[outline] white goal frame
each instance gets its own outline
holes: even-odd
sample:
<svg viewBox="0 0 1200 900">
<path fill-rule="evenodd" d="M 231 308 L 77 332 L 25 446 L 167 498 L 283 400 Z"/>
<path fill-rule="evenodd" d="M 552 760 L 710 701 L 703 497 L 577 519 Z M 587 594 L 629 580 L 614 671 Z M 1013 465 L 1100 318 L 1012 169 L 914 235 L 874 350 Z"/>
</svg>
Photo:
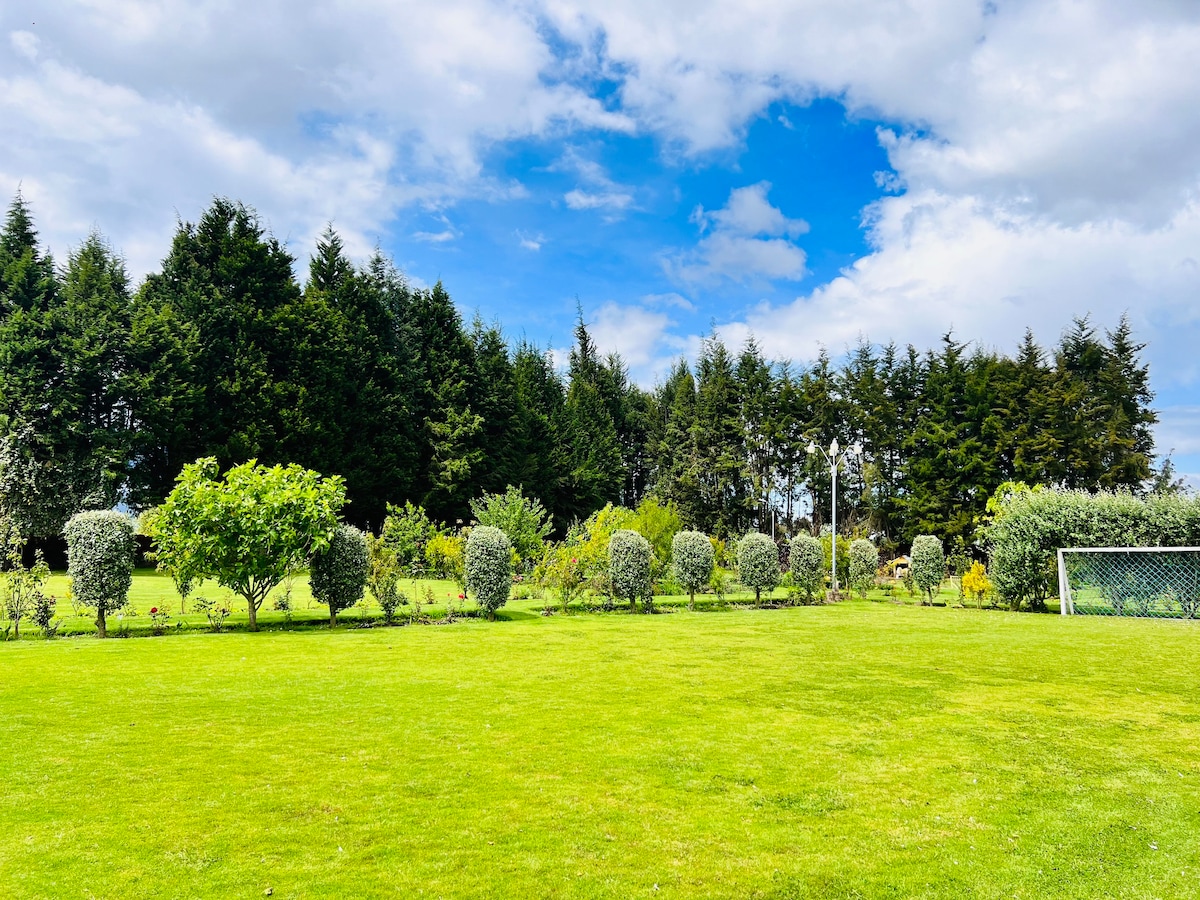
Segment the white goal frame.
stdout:
<svg viewBox="0 0 1200 900">
<path fill-rule="evenodd" d="M 1075 615 L 1075 610 L 1065 563 L 1065 553 L 1088 553 L 1092 554 L 1107 553 L 1133 554 L 1140 553 L 1160 553 L 1185 552 L 1200 553 L 1200 547 L 1158 547 L 1107 547 L 1059 548 L 1057 552 L 1057 565 L 1059 585 L 1060 611 L 1062 616 Z"/>
</svg>

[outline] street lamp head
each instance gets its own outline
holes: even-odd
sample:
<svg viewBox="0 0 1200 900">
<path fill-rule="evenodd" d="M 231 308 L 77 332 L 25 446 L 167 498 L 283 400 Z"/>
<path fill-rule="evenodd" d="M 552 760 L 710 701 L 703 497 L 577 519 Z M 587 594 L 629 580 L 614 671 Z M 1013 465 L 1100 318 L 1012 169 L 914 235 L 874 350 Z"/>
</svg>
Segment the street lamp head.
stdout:
<svg viewBox="0 0 1200 900">
<path fill-rule="evenodd" d="M 838 440 L 834 438 L 830 446 L 830 457 L 836 457 L 839 451 L 840 447 Z"/>
<path fill-rule="evenodd" d="M 814 442 L 810 440 L 806 448 L 806 452 L 811 455 L 817 451 L 817 447 Z"/>
<path fill-rule="evenodd" d="M 851 451 L 855 456 L 860 457 L 863 455 L 863 447 L 861 441 L 858 441 L 852 446 Z"/>
</svg>

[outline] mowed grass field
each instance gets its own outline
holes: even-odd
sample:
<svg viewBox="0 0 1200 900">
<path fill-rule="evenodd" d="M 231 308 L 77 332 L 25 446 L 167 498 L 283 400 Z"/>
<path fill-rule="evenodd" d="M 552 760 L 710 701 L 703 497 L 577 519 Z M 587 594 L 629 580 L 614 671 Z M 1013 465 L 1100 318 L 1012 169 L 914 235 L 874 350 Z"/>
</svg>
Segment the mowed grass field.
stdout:
<svg viewBox="0 0 1200 900">
<path fill-rule="evenodd" d="M 467 620 L 444 626 L 183 634 L 132 640 L 63 639 L 0 644 L 0 897 L 564 897 L 824 897 L 1200 897 L 1200 632 L 1193 623 L 1074 618 L 852 601 L 830 606 L 655 615 L 539 616 L 540 602 L 512 603 L 499 622 Z"/>
</svg>

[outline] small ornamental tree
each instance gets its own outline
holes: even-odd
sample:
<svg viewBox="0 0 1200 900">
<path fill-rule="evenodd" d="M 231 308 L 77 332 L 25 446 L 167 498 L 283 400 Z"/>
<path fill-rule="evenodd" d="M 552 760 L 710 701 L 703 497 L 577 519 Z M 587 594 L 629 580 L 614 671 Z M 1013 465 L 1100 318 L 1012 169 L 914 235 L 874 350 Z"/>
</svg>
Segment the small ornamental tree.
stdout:
<svg viewBox="0 0 1200 900">
<path fill-rule="evenodd" d="M 388 514 L 383 523 L 381 537 L 394 552 L 399 566 L 412 574 L 424 565 L 426 545 L 435 532 L 435 528 L 428 517 L 424 508 L 407 501 L 403 507 L 387 504 Z"/>
<path fill-rule="evenodd" d="M 761 601 L 761 592 L 773 590 L 780 580 L 780 573 L 778 549 L 774 542 L 765 534 L 752 532 L 744 536 L 738 543 L 737 555 L 739 579 L 742 583 L 755 591 L 755 600 L 757 606 Z"/>
<path fill-rule="evenodd" d="M 489 526 L 478 526 L 471 530 L 466 542 L 464 560 L 466 591 L 474 596 L 480 608 L 486 612 L 489 620 L 495 620 L 495 611 L 506 603 L 512 587 L 512 546 L 504 532 L 497 528 Z"/>
<path fill-rule="evenodd" d="M 397 607 L 408 602 L 406 597 L 399 587 L 400 565 L 397 553 L 385 538 L 366 534 L 366 538 L 369 569 L 366 586 L 381 609 L 385 624 L 393 623 Z"/>
<path fill-rule="evenodd" d="M 715 557 L 713 545 L 707 535 L 696 531 L 680 531 L 675 534 L 672 541 L 672 564 L 677 580 L 689 591 L 689 609 L 694 609 L 694 597 L 696 590 L 708 584 L 714 571 Z"/>
<path fill-rule="evenodd" d="M 794 587 L 803 596 L 806 603 L 811 603 L 824 589 L 826 573 L 822 543 L 818 538 L 805 534 L 801 534 L 794 538 L 790 543 L 789 565 Z"/>
<path fill-rule="evenodd" d="M 536 498 L 526 498 L 520 488 L 509 485 L 504 493 L 489 494 L 470 503 L 473 516 L 479 525 L 495 527 L 505 532 L 521 563 L 535 562 L 543 557 L 546 538 L 551 530 L 551 515 Z"/>
<path fill-rule="evenodd" d="M 636 602 L 639 597 L 644 599 L 647 605 L 651 602 L 651 566 L 653 550 L 649 541 L 637 532 L 627 529 L 620 529 L 613 533 L 608 545 L 609 565 L 609 576 L 614 598 L 629 600 L 631 612 L 636 610 Z"/>
<path fill-rule="evenodd" d="M 241 596 L 247 603 L 250 630 L 257 630 L 257 613 L 268 593 L 290 573 L 306 565 L 313 554 L 326 549 L 338 527 L 338 514 L 345 501 L 344 481 L 338 476 L 323 477 L 318 473 L 296 465 L 264 467 L 252 460 L 221 475 L 215 458 L 205 458 L 184 467 L 172 491 L 149 526 L 158 564 L 168 571 L 187 571 L 199 578 L 211 578 Z"/>
<path fill-rule="evenodd" d="M 933 593 L 941 584 L 945 575 L 945 557 L 942 543 L 937 537 L 929 535 L 918 535 L 913 541 L 911 552 L 911 572 L 916 588 L 922 592 L 932 605 Z"/>
<path fill-rule="evenodd" d="M 327 605 L 330 612 L 330 627 L 337 626 L 337 612 L 352 606 L 362 598 L 370 571 L 367 542 L 363 533 L 356 528 L 343 524 L 338 526 L 327 547 L 313 555 L 310 571 L 310 581 L 313 597 L 320 603 Z"/>
<path fill-rule="evenodd" d="M 131 584 L 136 545 L 134 522 L 127 516 L 115 511 L 90 511 L 76 514 L 67 522 L 64 531 L 68 547 L 68 573 L 73 594 L 79 604 L 96 610 L 97 635 L 101 638 L 106 637 L 106 619 L 108 614 L 125 606 Z"/>
<path fill-rule="evenodd" d="M 879 554 L 877 549 L 871 541 L 866 539 L 856 539 L 850 545 L 849 577 L 851 588 L 864 597 L 873 584 L 879 565 Z"/>
<path fill-rule="evenodd" d="M 156 562 L 156 569 L 168 575 L 181 598 L 181 615 L 186 614 L 187 610 L 187 600 L 199 581 L 195 573 L 187 570 L 187 566 L 194 560 L 175 560 L 176 565 L 184 567 L 177 569 L 166 566 L 163 561 L 157 559 L 157 555 L 152 550 L 147 556 Z M 160 512 L 161 507 L 154 507 L 143 512 L 139 518 L 138 523 L 139 532 L 145 536 L 152 537 L 155 532 L 155 522 Z"/>
</svg>

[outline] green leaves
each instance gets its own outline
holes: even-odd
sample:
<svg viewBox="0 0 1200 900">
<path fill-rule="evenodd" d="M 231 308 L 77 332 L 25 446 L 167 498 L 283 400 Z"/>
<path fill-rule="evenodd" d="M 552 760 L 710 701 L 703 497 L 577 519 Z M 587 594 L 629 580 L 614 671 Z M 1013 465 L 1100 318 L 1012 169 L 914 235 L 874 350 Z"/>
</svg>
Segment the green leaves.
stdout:
<svg viewBox="0 0 1200 900">
<path fill-rule="evenodd" d="M 267 594 L 291 571 L 303 567 L 312 555 L 327 548 L 338 528 L 338 514 L 345 501 L 344 481 L 338 476 L 325 477 L 296 465 L 264 467 L 252 460 L 229 470 L 221 478 L 216 460 L 210 457 L 184 467 L 173 490 L 149 524 L 160 568 L 187 572 L 214 579 L 247 600 L 252 630 L 256 629 L 256 614 Z"/>
<path fill-rule="evenodd" d="M 512 584 L 511 554 L 512 546 L 503 532 L 496 528 L 487 526 L 480 526 L 472 529 L 466 543 L 464 563 L 466 590 L 476 598 L 481 609 L 485 611 L 490 619 L 494 619 L 495 610 L 507 603 Z"/>
<path fill-rule="evenodd" d="M 479 525 L 494 527 L 504 532 L 521 562 L 533 563 L 541 559 L 545 541 L 551 530 L 549 513 L 537 498 L 526 498 L 519 488 L 509 485 L 503 494 L 490 494 L 471 502 L 471 511 Z"/>
</svg>

